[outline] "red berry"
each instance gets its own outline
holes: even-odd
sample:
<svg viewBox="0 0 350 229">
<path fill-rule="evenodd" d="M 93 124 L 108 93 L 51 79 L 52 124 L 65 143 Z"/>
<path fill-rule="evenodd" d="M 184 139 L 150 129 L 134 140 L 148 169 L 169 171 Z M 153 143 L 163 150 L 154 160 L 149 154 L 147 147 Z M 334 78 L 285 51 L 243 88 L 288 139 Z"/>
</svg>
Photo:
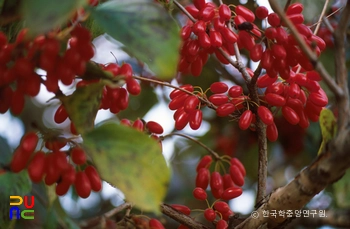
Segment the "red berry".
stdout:
<svg viewBox="0 0 350 229">
<path fill-rule="evenodd" d="M 276 141 L 278 137 L 278 131 L 276 126 L 275 123 L 271 123 L 273 124 L 267 126 L 266 133 L 268 140 L 272 142 Z"/>
<path fill-rule="evenodd" d="M 293 125 L 295 125 L 299 123 L 300 119 L 297 113 L 291 108 L 287 106 L 283 106 L 282 109 L 282 113 L 286 120 Z"/>
<path fill-rule="evenodd" d="M 214 94 L 209 97 L 209 101 L 213 103 L 214 105 L 218 106 L 223 104 L 228 103 L 229 99 L 227 95 L 223 94 Z"/>
<path fill-rule="evenodd" d="M 124 63 L 120 68 L 118 73 L 120 74 L 118 75 L 123 75 L 126 79 L 126 80 L 132 77 L 133 72 L 132 67 L 130 64 L 126 63 Z"/>
<path fill-rule="evenodd" d="M 28 166 L 28 174 L 32 182 L 36 183 L 40 182 L 43 178 L 45 170 L 45 153 L 41 151 L 38 151 L 34 156 Z"/>
<path fill-rule="evenodd" d="M 286 99 L 282 96 L 277 94 L 271 93 L 267 93 L 269 94 L 265 94 L 265 99 L 268 104 L 272 106 L 279 106 L 277 107 L 284 106 L 286 103 Z"/>
<path fill-rule="evenodd" d="M 193 195 L 196 199 L 200 200 L 204 200 L 207 199 L 207 194 L 205 190 L 201 188 L 197 187 L 193 190 Z"/>
<path fill-rule="evenodd" d="M 47 185 L 51 185 L 58 181 L 59 180 L 61 171 L 56 168 L 55 155 L 55 153 L 47 153 L 45 159 L 45 175 L 46 173 L 45 180 L 45 184 Z"/>
<path fill-rule="evenodd" d="M 132 78 L 127 78 L 126 82 L 127 90 L 130 94 L 135 95 L 139 95 L 141 91 L 141 89 L 140 85 L 136 79 Z"/>
<path fill-rule="evenodd" d="M 161 222 L 156 219 L 152 218 L 154 219 L 150 219 L 149 222 L 149 228 L 152 229 L 165 229 Z"/>
<path fill-rule="evenodd" d="M 260 107 L 259 105 L 257 112 L 259 116 L 263 123 L 266 123 L 264 124 L 269 125 L 273 123 L 274 119 L 272 114 L 270 110 L 266 107 L 261 105 Z"/>
<path fill-rule="evenodd" d="M 203 60 L 199 57 L 201 56 L 197 56 L 197 58 L 192 62 L 191 67 L 191 74 L 194 76 L 199 76 L 201 74 L 203 67 Z"/>
<path fill-rule="evenodd" d="M 194 5 L 189 5 L 184 8 L 195 18 L 198 19 L 199 13 L 198 7 L 197 9 Z"/>
<path fill-rule="evenodd" d="M 209 33 L 209 36 L 211 41 L 211 45 L 214 47 L 221 47 L 222 45 L 222 37 L 220 32 L 213 30 L 212 29 Z"/>
<path fill-rule="evenodd" d="M 233 187 L 225 189 L 222 195 L 221 196 L 222 199 L 225 200 L 232 200 L 230 199 L 236 198 L 242 194 L 242 189 L 238 187 Z"/>
<path fill-rule="evenodd" d="M 195 180 L 196 187 L 199 187 L 205 190 L 208 186 L 210 178 L 210 173 L 208 169 L 206 168 L 201 168 L 198 172 L 196 178 L 196 182 Z"/>
<path fill-rule="evenodd" d="M 313 103 L 313 104 L 317 106 L 322 107 L 326 106 L 328 104 L 328 100 L 327 96 L 321 88 L 318 92 L 313 92 L 309 94 L 308 100 Z"/>
<path fill-rule="evenodd" d="M 17 173 L 23 170 L 26 166 L 32 153 L 31 151 L 30 153 L 23 151 L 24 150 L 20 147 L 19 147 L 14 151 L 12 160 L 10 164 L 11 171 L 15 173 Z"/>
<path fill-rule="evenodd" d="M 253 118 L 253 114 L 251 110 L 247 110 L 245 111 L 244 111 L 239 119 L 239 128 L 243 130 L 244 130 L 248 129 L 251 123 Z"/>
<path fill-rule="evenodd" d="M 214 18 L 215 14 L 215 8 L 213 7 L 207 6 L 205 7 L 199 11 L 199 13 L 198 18 L 204 21 L 210 21 Z"/>
<path fill-rule="evenodd" d="M 239 5 L 237 6 L 236 6 L 235 10 L 236 14 L 241 16 L 249 22 L 254 22 L 255 18 L 255 16 L 253 12 L 249 9 L 243 6 L 244 5 Z"/>
<path fill-rule="evenodd" d="M 226 27 L 225 27 L 221 29 L 220 32 L 225 41 L 231 44 L 236 43 L 238 39 L 238 38 L 237 34 L 233 32 L 233 31 Z"/>
<path fill-rule="evenodd" d="M 75 180 L 76 176 L 76 172 L 74 167 L 72 166 L 74 165 L 69 164 L 66 170 L 62 172 L 62 177 L 61 175 L 62 181 L 64 181 L 66 183 L 73 184 Z"/>
<path fill-rule="evenodd" d="M 261 60 L 263 52 L 263 48 L 261 44 L 255 44 L 250 51 L 250 57 L 252 61 L 256 62 Z"/>
<path fill-rule="evenodd" d="M 59 182 L 56 186 L 55 191 L 58 196 L 62 196 L 66 194 L 67 193 L 69 189 L 71 184 L 64 181 Z"/>
<path fill-rule="evenodd" d="M 273 27 L 277 27 L 279 26 L 281 21 L 280 22 L 280 18 L 277 13 L 272 13 L 268 15 L 268 23 Z"/>
<path fill-rule="evenodd" d="M 86 174 L 82 171 L 76 173 L 76 178 L 74 183 L 75 189 L 79 197 L 80 196 L 82 198 L 86 198 L 90 195 L 91 191 L 91 185 L 89 179 Z"/>
<path fill-rule="evenodd" d="M 189 113 L 195 110 L 199 104 L 200 101 L 199 100 L 197 96 L 193 95 L 192 95 L 188 97 L 187 97 L 185 101 L 184 102 L 184 107 L 186 112 Z"/>
<path fill-rule="evenodd" d="M 235 105 L 231 103 L 227 103 L 223 104 L 217 107 L 216 112 L 216 114 L 220 117 L 224 117 L 229 115 L 235 111 L 236 109 Z"/>
<path fill-rule="evenodd" d="M 183 28 L 182 26 L 181 32 L 181 36 L 182 40 L 186 40 L 190 37 L 192 30 L 191 26 L 187 25 L 186 24 Z"/>
<path fill-rule="evenodd" d="M 210 222 L 214 221 L 216 218 L 216 213 L 212 208 L 208 208 L 204 210 L 204 215 L 205 219 L 209 221 Z"/>
<path fill-rule="evenodd" d="M 200 161 L 197 166 L 196 169 L 196 170 L 198 173 L 200 169 L 203 168 L 207 168 L 211 165 L 212 161 L 212 157 L 209 155 L 205 155 Z"/>
<path fill-rule="evenodd" d="M 100 191 L 102 188 L 102 182 L 96 169 L 91 165 L 90 165 L 86 167 L 84 171 L 88 178 L 91 185 L 91 189 L 96 192 Z"/>
<path fill-rule="evenodd" d="M 229 211 L 230 209 L 229 205 L 226 202 L 222 201 L 217 201 L 213 204 L 215 205 L 213 206 L 215 210 L 216 210 L 222 214 L 223 214 Z"/>
<path fill-rule="evenodd" d="M 193 111 L 190 114 L 189 118 L 189 122 L 191 129 L 195 130 L 199 129 L 200 125 L 201 127 L 202 119 L 202 111 L 198 109 Z"/>
<path fill-rule="evenodd" d="M 86 163 L 86 156 L 85 152 L 82 148 L 78 147 L 74 147 L 71 151 L 71 154 L 70 155 L 73 162 L 77 165 L 81 165 L 85 163 Z"/>
<path fill-rule="evenodd" d="M 241 86 L 237 85 L 233 86 L 229 89 L 228 93 L 229 95 L 230 96 L 234 98 L 239 96 L 242 95 L 243 91 L 243 88 Z"/>
<path fill-rule="evenodd" d="M 23 92 L 17 89 L 17 90 L 13 92 L 11 100 L 11 110 L 14 115 L 19 115 L 22 111 L 24 107 L 25 103 L 25 98 Z"/>
<path fill-rule="evenodd" d="M 239 186 L 243 186 L 244 184 L 244 177 L 238 166 L 234 165 L 231 165 L 230 168 L 230 174 L 231 178 L 235 184 Z"/>
<path fill-rule="evenodd" d="M 255 13 L 258 19 L 259 18 L 261 20 L 266 18 L 268 15 L 268 9 L 264 6 L 259 6 L 255 11 Z"/>
<path fill-rule="evenodd" d="M 142 132 L 144 129 L 144 124 L 142 120 L 140 119 L 136 119 L 138 120 L 135 120 L 132 126 L 134 128 Z"/>
<path fill-rule="evenodd" d="M 230 164 L 232 165 L 236 165 L 239 169 L 242 175 L 244 176 L 246 175 L 246 171 L 244 166 L 241 161 L 237 158 L 233 158 L 230 160 Z"/>
<path fill-rule="evenodd" d="M 179 114 L 179 115 L 175 121 L 175 127 L 177 130 L 181 130 L 188 124 L 190 115 L 184 111 L 183 112 Z"/>
<path fill-rule="evenodd" d="M 170 110 L 175 110 L 179 109 L 179 108 L 184 106 L 184 104 L 185 100 L 191 95 L 186 94 L 182 94 L 182 95 L 175 97 L 169 104 L 169 106 L 168 104 Z"/>
<path fill-rule="evenodd" d="M 61 104 L 56 111 L 54 117 L 54 121 L 59 124 L 64 122 L 68 117 L 68 114 L 64 106 L 62 105 L 64 104 Z"/>
<path fill-rule="evenodd" d="M 303 10 L 303 6 L 302 3 L 294 3 L 290 5 L 289 5 L 286 12 L 287 15 L 300 14 L 301 14 Z"/>
<path fill-rule="evenodd" d="M 191 211 L 192 210 L 188 207 L 184 205 L 176 204 L 171 204 L 171 207 L 174 208 L 182 213 L 186 215 L 190 215 Z"/>
<path fill-rule="evenodd" d="M 222 189 L 223 187 L 223 181 L 221 176 L 219 172 L 212 172 L 211 176 L 210 177 L 210 187 L 213 189 Z"/>
<path fill-rule="evenodd" d="M 227 21 L 230 20 L 231 16 L 231 11 L 228 5 L 224 4 L 221 4 L 219 8 L 219 15 L 220 19 L 225 20 L 223 21 Z"/>
<path fill-rule="evenodd" d="M 227 229 L 228 227 L 228 225 L 226 221 L 221 219 L 221 220 L 218 221 L 216 225 L 216 229 Z"/>
<path fill-rule="evenodd" d="M 236 187 L 236 186 L 232 180 L 230 174 L 225 174 L 222 176 L 224 189 L 225 190 L 232 187 Z"/>
<path fill-rule="evenodd" d="M 204 21 L 200 20 L 197 21 L 193 24 L 192 29 L 193 33 L 195 33 L 197 35 L 201 33 L 206 32 L 206 23 Z"/>
<path fill-rule="evenodd" d="M 152 133 L 158 134 L 162 134 L 163 132 L 164 131 L 162 126 L 158 123 L 153 121 L 150 121 L 146 123 L 146 126 L 148 130 Z"/>
<path fill-rule="evenodd" d="M 54 165 L 55 169 L 60 172 L 61 172 L 67 169 L 69 165 L 67 160 L 67 156 L 64 152 L 60 151 L 56 151 L 55 153 L 54 151 L 52 158 L 53 156 Z"/>
<path fill-rule="evenodd" d="M 20 146 L 24 152 L 25 151 L 27 153 L 33 153 L 36 147 L 39 140 L 39 139 L 35 132 L 29 132 L 23 136 L 21 141 Z"/>
</svg>

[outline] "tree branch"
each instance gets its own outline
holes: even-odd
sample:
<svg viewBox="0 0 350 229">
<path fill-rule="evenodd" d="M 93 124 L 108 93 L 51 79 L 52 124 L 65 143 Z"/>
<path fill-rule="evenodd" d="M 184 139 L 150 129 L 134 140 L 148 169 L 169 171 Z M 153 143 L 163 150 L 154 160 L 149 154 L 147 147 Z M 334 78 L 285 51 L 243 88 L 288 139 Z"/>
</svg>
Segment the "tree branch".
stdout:
<svg viewBox="0 0 350 229">
<path fill-rule="evenodd" d="M 346 128 L 349 128 L 350 120 L 349 122 L 350 106 L 349 94 L 348 83 L 348 74 L 346 64 L 346 56 L 345 52 L 346 50 L 345 46 L 346 34 L 350 19 L 350 1 L 348 1 L 342 13 L 338 26 L 335 31 L 334 35 L 335 49 L 335 65 L 336 79 L 337 83 L 343 92 L 343 96 L 336 96 L 337 103 L 339 111 L 338 116 L 338 128 L 340 128 L 339 133 Z"/>
<path fill-rule="evenodd" d="M 344 95 L 345 92 L 338 86 L 333 78 L 332 78 L 324 67 L 322 63 L 318 61 L 318 59 L 316 55 L 310 48 L 306 43 L 295 27 L 293 23 L 288 19 L 281 8 L 278 4 L 276 0 L 269 0 L 269 2 L 273 10 L 280 16 L 281 20 L 285 23 L 296 40 L 299 46 L 304 53 L 309 59 L 314 66 L 317 71 L 318 71 L 325 82 L 330 89 L 335 95 L 336 97 L 340 97 Z"/>
<path fill-rule="evenodd" d="M 161 212 L 166 215 L 178 222 L 190 228 L 191 229 L 210 229 L 210 228 L 196 221 L 192 218 L 178 211 L 170 206 L 166 204 L 161 204 Z"/>
</svg>

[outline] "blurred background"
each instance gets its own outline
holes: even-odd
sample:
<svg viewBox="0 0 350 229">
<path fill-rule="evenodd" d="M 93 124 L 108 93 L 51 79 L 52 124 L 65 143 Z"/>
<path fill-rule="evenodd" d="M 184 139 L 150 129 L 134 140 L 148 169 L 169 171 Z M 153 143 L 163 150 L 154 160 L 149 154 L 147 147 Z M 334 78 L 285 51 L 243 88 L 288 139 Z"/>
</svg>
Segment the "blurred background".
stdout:
<svg viewBox="0 0 350 229">
<path fill-rule="evenodd" d="M 239 197 L 229 202 L 231 208 L 236 215 L 247 216 L 254 209 L 257 183 L 257 135 L 250 130 L 242 131 L 238 128 L 238 124 L 228 118 L 218 118 L 213 110 L 203 108 L 203 115 L 204 119 L 200 130 L 194 131 L 187 127 L 181 132 L 197 139 L 221 155 L 227 155 L 239 158 L 245 166 L 247 173 L 243 194 Z M 43 184 L 34 184 L 29 189 L 34 196 L 40 196 L 35 206 L 36 217 L 35 222 L 18 221 L 15 228 L 62 228 L 59 221 L 63 221 L 71 228 L 78 228 L 79 223 L 106 212 L 123 203 L 123 193 L 104 182 L 102 191 L 98 193 L 92 193 L 88 199 L 80 199 L 73 190 L 57 200 L 51 201 L 55 196 L 51 189 L 47 189 Z M 281 117 L 275 117 L 279 133 L 279 138 L 275 143 L 268 142 L 268 153 L 269 157 L 267 193 L 285 184 L 316 157 L 321 141 L 321 135 L 319 123 L 311 123 L 310 127 L 306 130 L 290 124 Z M 193 198 L 192 191 L 195 186 L 196 166 L 201 157 L 207 154 L 206 150 L 186 139 L 179 137 L 166 138 L 162 143 L 164 155 L 172 172 L 172 177 L 165 203 L 183 204 L 193 209 L 205 209 L 208 205 Z M 26 100 L 26 106 L 21 115 L 16 117 L 9 112 L 0 115 L 0 161 L 10 157 L 11 153 L 18 145 L 23 133 L 33 129 L 33 124 L 40 127 L 58 129 L 68 134 L 70 121 L 58 125 L 53 120 L 54 114 L 59 105 L 59 101 L 53 100 L 54 94 L 47 92 L 43 86 L 40 94 L 34 98 Z M 138 96 L 131 96 L 128 109 L 115 115 L 105 110 L 100 110 L 96 119 L 96 123 L 109 119 L 119 120 L 125 118 L 132 120 L 139 118 L 149 121 L 156 121 L 163 126 L 165 135 L 174 131 L 173 112 L 168 109 L 170 88 L 147 84 L 141 81 L 142 93 Z M 242 78 L 238 71 L 229 65 L 222 65 L 215 58 L 211 57 L 199 77 L 179 74 L 171 83 L 175 85 L 190 84 L 201 87 L 205 91 L 214 81 L 223 81 L 230 86 L 237 84 L 244 87 Z M 122 49 L 122 45 L 105 34 L 94 39 L 95 53 L 94 61 L 104 64 L 118 61 L 118 63 L 126 62 L 131 63 L 135 74 L 147 76 L 148 72 L 143 69 L 136 60 L 128 56 Z M 348 174 L 336 184 L 329 187 L 314 198 L 305 208 L 314 209 L 326 210 L 331 208 L 346 209 L 350 208 L 350 183 Z M 312 24 L 318 21 L 318 17 L 323 7 L 325 0 L 303 0 L 305 20 Z M 326 40 L 329 47 L 320 57 L 329 72 L 334 73 L 333 60 L 332 39 L 323 26 L 321 27 L 322 38 Z M 249 0 L 241 1 L 223 1 L 227 4 L 242 4 L 251 9 L 255 9 L 257 5 L 263 5 L 269 8 L 268 2 L 264 0 L 253 1 Z M 177 228 L 179 224 L 163 216 L 160 220 L 166 224 L 166 228 Z M 247 54 L 243 52 L 244 62 L 252 69 L 256 69 L 257 63 L 250 61 Z M 174 15 L 181 25 L 187 18 L 175 9 Z M 68 87 L 61 85 L 62 91 L 68 95 L 75 90 L 75 85 Z M 341 1 L 330 1 L 328 12 L 332 12 L 332 6 L 341 5 Z M 262 28 L 269 26 L 264 21 L 255 23 Z M 132 209 L 132 214 L 143 214 L 140 210 Z M 183 5 L 191 4 L 189 0 L 178 1 Z M 204 221 L 199 210 L 197 220 Z M 47 210 L 47 203 L 51 203 L 54 208 Z M 124 215 L 118 214 L 111 219 L 119 219 Z M 336 22 L 337 14 L 329 19 Z M 333 99 L 329 93 L 330 109 Z M 327 225 L 319 228 L 332 228 Z M 287 1 L 280 1 L 282 5 Z M 214 199 L 208 200 L 211 204 Z M 327 87 L 323 87 L 327 93 Z M 306 225 L 297 227 L 302 228 Z"/>
</svg>

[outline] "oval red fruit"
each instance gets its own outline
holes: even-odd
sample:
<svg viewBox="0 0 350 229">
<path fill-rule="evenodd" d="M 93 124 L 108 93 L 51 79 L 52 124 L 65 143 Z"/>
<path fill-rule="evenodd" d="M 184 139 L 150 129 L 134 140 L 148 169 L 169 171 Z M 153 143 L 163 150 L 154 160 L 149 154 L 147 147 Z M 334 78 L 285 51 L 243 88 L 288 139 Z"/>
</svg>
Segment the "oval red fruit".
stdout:
<svg viewBox="0 0 350 229">
<path fill-rule="evenodd" d="M 79 197 L 80 196 L 82 198 L 86 198 L 90 195 L 91 191 L 91 185 L 89 179 L 86 174 L 82 171 L 80 171 L 76 173 L 76 178 L 74 183 L 75 189 Z"/>
<path fill-rule="evenodd" d="M 252 111 L 251 110 L 247 110 L 245 111 L 244 111 L 239 119 L 239 128 L 243 130 L 244 130 L 248 129 L 252 121 L 253 115 Z"/>
<path fill-rule="evenodd" d="M 34 156 L 28 166 L 28 174 L 32 182 L 36 183 L 40 182 L 43 178 L 45 170 L 45 153 L 41 151 L 38 151 Z"/>
<path fill-rule="evenodd" d="M 263 123 L 266 123 L 264 124 L 269 125 L 273 123 L 274 119 L 272 114 L 270 110 L 266 107 L 261 105 L 261 106 L 258 107 L 257 112 L 259 116 Z"/>
<path fill-rule="evenodd" d="M 221 196 L 222 199 L 225 200 L 230 200 L 236 198 L 242 194 L 242 188 L 238 187 L 233 187 L 225 189 L 222 195 Z"/>
<path fill-rule="evenodd" d="M 207 199 L 207 194 L 205 190 L 201 188 L 197 187 L 193 190 L 193 195 L 196 199 L 200 200 L 204 200 Z"/>
<path fill-rule="evenodd" d="M 212 161 L 212 157 L 209 155 L 205 155 L 199 162 L 196 168 L 196 170 L 198 173 L 200 169 L 203 168 L 207 168 L 211 165 Z"/>
<path fill-rule="evenodd" d="M 204 210 L 204 215 L 205 219 L 209 221 L 210 222 L 214 221 L 216 218 L 216 213 L 212 208 L 208 208 Z"/>
<path fill-rule="evenodd" d="M 195 180 L 196 187 L 199 187 L 205 190 L 208 186 L 210 178 L 210 173 L 208 169 L 206 168 L 201 168 L 198 172 L 196 176 L 196 182 Z"/>
<path fill-rule="evenodd" d="M 158 134 L 162 134 L 164 131 L 162 126 L 158 123 L 154 121 L 150 121 L 146 123 L 146 126 L 148 130 L 152 133 Z"/>
<path fill-rule="evenodd" d="M 275 123 L 271 123 L 273 124 L 267 126 L 266 131 L 267 139 L 272 142 L 276 141 L 278 137 L 278 131 L 276 126 Z"/>
<path fill-rule="evenodd" d="M 216 114 L 220 117 L 224 117 L 229 115 L 235 111 L 236 109 L 235 105 L 231 103 L 227 103 L 223 104 L 217 107 L 216 112 Z"/>
<path fill-rule="evenodd" d="M 86 156 L 85 152 L 82 148 L 78 147 L 74 147 L 71 151 L 71 152 L 70 156 L 73 162 L 77 165 L 81 165 L 85 163 L 86 161 Z"/>
<path fill-rule="evenodd" d="M 100 191 L 102 188 L 102 182 L 98 173 L 94 166 L 90 165 L 86 167 L 84 171 L 89 180 L 89 181 L 91 185 L 91 189 L 96 192 Z"/>
<path fill-rule="evenodd" d="M 201 127 L 202 119 L 202 111 L 198 109 L 196 110 L 191 112 L 189 118 L 189 124 L 191 128 L 191 129 L 195 130 L 199 129 L 200 125 Z"/>
<path fill-rule="evenodd" d="M 184 205 L 178 204 L 171 204 L 171 207 L 177 210 L 186 215 L 190 215 L 191 211 L 192 210 L 188 207 Z"/>
<path fill-rule="evenodd" d="M 39 140 L 39 139 L 36 133 L 34 132 L 29 132 L 23 136 L 21 141 L 20 146 L 22 149 L 24 151 L 28 153 L 33 153 L 36 147 Z"/>
<path fill-rule="evenodd" d="M 230 168 L 230 174 L 231 178 L 235 184 L 239 186 L 243 186 L 244 184 L 244 177 L 238 166 L 234 165 L 231 165 Z"/>
<path fill-rule="evenodd" d="M 287 106 L 283 106 L 282 109 L 282 113 L 286 120 L 293 125 L 295 125 L 299 123 L 300 119 L 297 113 L 291 108 Z"/>
</svg>

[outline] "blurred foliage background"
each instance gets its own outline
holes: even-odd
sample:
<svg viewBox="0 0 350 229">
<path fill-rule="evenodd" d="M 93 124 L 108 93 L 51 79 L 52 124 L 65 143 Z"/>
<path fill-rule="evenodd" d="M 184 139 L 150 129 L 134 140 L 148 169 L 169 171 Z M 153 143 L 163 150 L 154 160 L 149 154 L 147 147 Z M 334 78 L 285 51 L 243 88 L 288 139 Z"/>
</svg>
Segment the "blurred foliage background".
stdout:
<svg viewBox="0 0 350 229">
<path fill-rule="evenodd" d="M 37 217 L 31 221 L 17 221 L 13 228 L 79 228 L 85 220 L 93 218 L 114 208 L 123 202 L 123 194 L 105 183 L 102 193 L 93 193 L 87 200 L 79 199 L 72 189 L 64 198 L 57 198 L 52 187 L 47 187 L 42 184 L 31 184 L 25 172 L 5 177 L 0 174 L 0 193 L 7 195 L 6 191 L 15 186 L 19 185 L 23 195 L 32 195 L 36 197 L 35 213 Z M 236 123 L 228 118 L 221 118 L 216 116 L 214 111 L 207 109 L 203 109 L 205 122 L 200 130 L 195 132 L 186 128 L 183 132 L 196 138 L 220 154 L 238 157 L 246 167 L 247 175 L 242 196 L 230 202 L 231 209 L 237 214 L 247 215 L 253 210 L 256 189 L 257 175 L 257 137 L 251 130 L 241 131 Z M 276 123 L 279 133 L 278 142 L 268 143 L 269 166 L 268 171 L 268 193 L 285 184 L 316 157 L 321 141 L 321 136 L 319 123 L 311 123 L 310 127 L 306 130 L 288 123 L 281 117 L 276 117 Z M 163 151 L 171 168 L 172 176 L 167 196 L 164 202 L 170 204 L 174 203 L 187 205 L 192 209 L 203 209 L 207 207 L 205 203 L 192 199 L 192 191 L 195 186 L 195 169 L 198 161 L 207 151 L 185 138 L 174 137 L 165 141 L 163 145 Z M 41 92 L 37 98 L 27 99 L 24 111 L 20 116 L 14 117 L 9 112 L 0 116 L 0 163 L 3 165 L 9 162 L 12 152 L 17 145 L 23 133 L 33 129 L 33 124 L 41 128 L 56 128 L 67 132 L 70 124 L 66 122 L 60 125 L 53 123 L 53 116 L 59 101 L 51 100 L 52 94 Z M 171 111 L 167 111 L 168 95 L 171 89 L 141 82 L 142 92 L 139 96 L 131 97 L 129 108 L 115 116 L 107 112 L 103 112 L 97 116 L 97 122 L 107 118 L 116 120 L 126 118 L 133 120 L 141 118 L 158 121 L 163 124 L 167 133 L 174 131 Z M 238 71 L 229 66 L 222 66 L 215 58 L 211 57 L 198 78 L 187 75 L 178 75 L 171 83 L 178 84 L 192 84 L 206 90 L 214 81 L 224 81 L 230 85 L 244 83 Z M 307 207 L 311 209 L 350 208 L 350 177 L 349 173 L 336 184 L 328 188 L 313 199 Z M 97 52 L 95 60 L 102 63 L 115 62 L 114 55 L 120 63 L 124 61 L 132 64 L 135 74 L 147 75 L 140 63 L 126 54 L 116 43 L 111 43 L 102 35 L 94 40 Z M 312 24 L 317 21 L 325 0 L 303 0 L 305 18 Z M 321 55 L 320 59 L 330 73 L 334 73 L 334 54 L 331 46 Z M 257 7 L 257 2 L 251 0 L 245 1 L 228 0 L 224 3 L 234 5 L 243 4 L 252 10 Z M 164 216 L 160 219 L 166 224 L 166 228 L 176 228 L 179 224 Z M 172 15 L 181 23 L 186 18 L 175 8 Z M 243 53 L 247 65 L 254 69 L 255 64 L 248 59 L 247 53 Z M 112 217 L 117 220 L 122 219 L 124 211 Z M 132 209 L 131 214 L 143 214 L 139 209 Z M 330 110 L 335 99 L 328 93 L 330 100 Z M 181 0 L 181 4 L 186 5 L 192 2 Z M 257 1 L 265 5 L 268 1 Z M 350 51 L 347 51 L 349 65 Z M 202 217 L 198 211 L 198 221 Z M 266 26 L 263 22 L 257 26 Z M 65 88 L 68 92 L 74 88 Z M 284 4 L 287 0 L 283 0 L 279 3 Z M 332 20 L 337 21 L 336 15 Z M 324 90 L 329 92 L 325 85 Z M 1 205 L 8 203 L 2 201 Z"/>
</svg>

